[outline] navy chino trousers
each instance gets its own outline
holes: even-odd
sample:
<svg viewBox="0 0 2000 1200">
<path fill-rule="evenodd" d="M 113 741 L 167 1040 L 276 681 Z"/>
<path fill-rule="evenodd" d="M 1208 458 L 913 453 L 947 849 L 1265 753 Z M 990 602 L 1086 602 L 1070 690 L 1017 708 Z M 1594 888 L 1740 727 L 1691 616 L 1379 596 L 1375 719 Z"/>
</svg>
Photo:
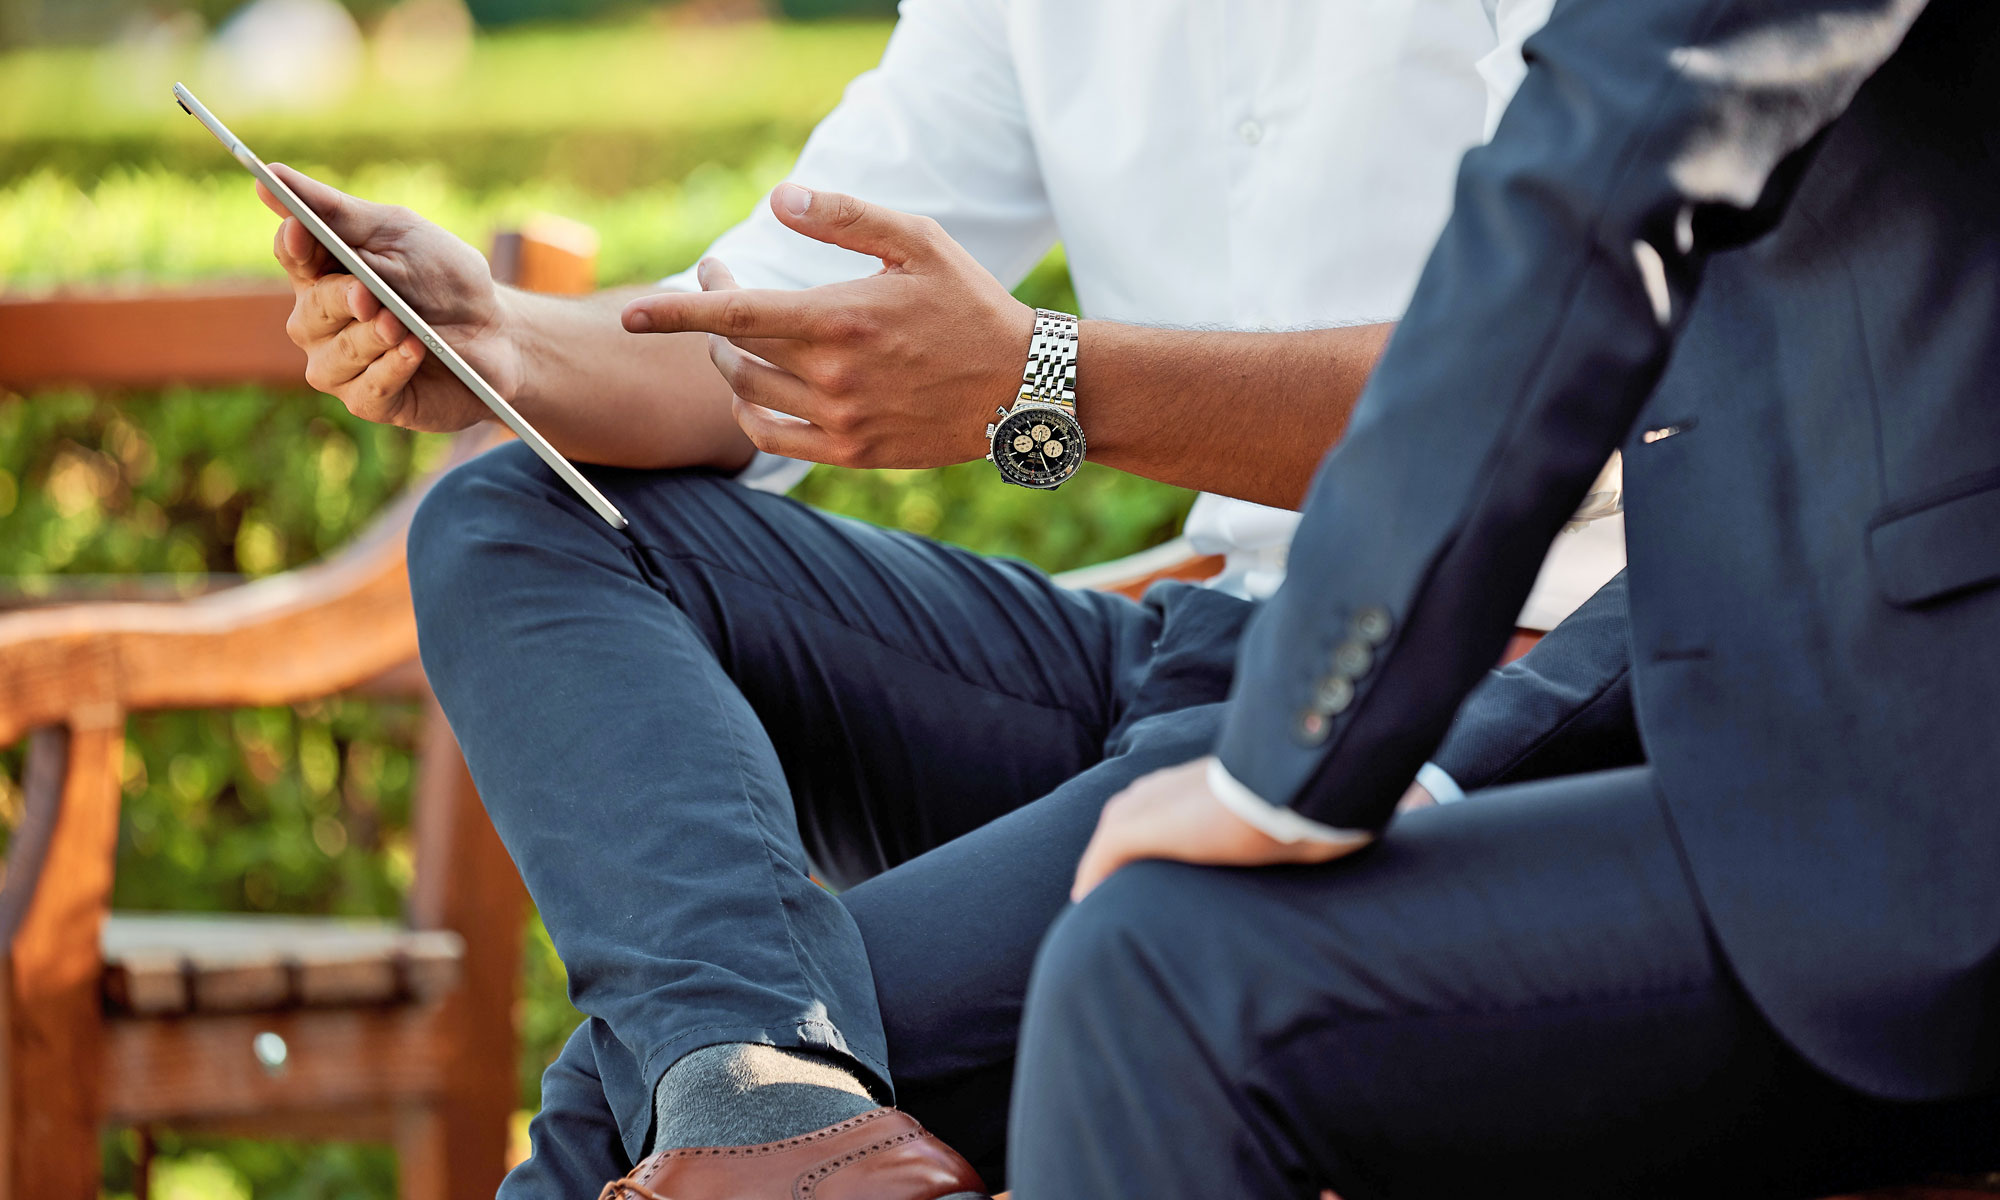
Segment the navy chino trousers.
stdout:
<svg viewBox="0 0 2000 1200">
<path fill-rule="evenodd" d="M 498 831 L 519 867 L 569 973 L 572 1000 L 590 1017 L 546 1075 L 531 1157 L 505 1184 L 507 1200 L 587 1196 L 642 1156 L 650 1135 L 653 1084 L 685 1052 L 720 1042 L 759 1042 L 841 1055 L 1001 1186 L 1011 1066 L 1029 969 L 1103 803 L 1135 777 L 1207 753 L 1215 735 L 1248 602 L 1177 583 L 1157 586 L 1144 602 L 1058 587 L 1036 569 L 836 517 L 704 472 L 589 471 L 633 524 L 612 531 L 517 443 L 451 471 L 425 500 L 410 530 L 409 559 L 424 665 Z M 843 889 L 838 897 L 811 881 L 813 871 Z"/>
</svg>

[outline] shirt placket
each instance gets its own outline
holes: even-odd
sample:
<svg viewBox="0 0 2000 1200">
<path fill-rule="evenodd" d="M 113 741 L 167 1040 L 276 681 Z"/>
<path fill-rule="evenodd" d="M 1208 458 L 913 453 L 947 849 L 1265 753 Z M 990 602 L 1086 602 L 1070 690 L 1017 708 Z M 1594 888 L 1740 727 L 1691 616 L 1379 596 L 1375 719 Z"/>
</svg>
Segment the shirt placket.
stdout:
<svg viewBox="0 0 2000 1200">
<path fill-rule="evenodd" d="M 1250 249 L 1258 244 L 1257 219 L 1259 189 L 1265 185 L 1273 130 L 1262 105 L 1265 46 L 1271 20 L 1262 13 L 1263 4 L 1221 0 L 1215 19 L 1223 35 L 1216 40 L 1222 57 L 1217 76 L 1222 82 L 1222 136 L 1228 171 L 1225 185 L 1229 245 L 1227 289 L 1231 325 L 1244 328 L 1264 328 L 1270 323 L 1259 282 L 1262 266 Z"/>
</svg>

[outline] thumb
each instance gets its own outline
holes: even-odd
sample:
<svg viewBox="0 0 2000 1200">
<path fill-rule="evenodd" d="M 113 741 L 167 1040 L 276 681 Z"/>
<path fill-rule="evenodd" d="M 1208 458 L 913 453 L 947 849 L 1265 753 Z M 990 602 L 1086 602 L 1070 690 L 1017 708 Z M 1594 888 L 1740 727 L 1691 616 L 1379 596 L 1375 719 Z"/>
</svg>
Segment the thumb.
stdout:
<svg viewBox="0 0 2000 1200">
<path fill-rule="evenodd" d="M 891 265 L 915 261 L 934 256 L 949 239 L 935 221 L 927 217 L 903 213 L 841 193 L 811 190 L 790 182 L 779 185 L 772 193 L 769 205 L 779 221 L 797 232 L 820 241 L 876 257 Z"/>
<path fill-rule="evenodd" d="M 728 291 L 741 290 L 740 286 L 727 266 L 721 260 L 711 257 L 705 257 L 697 264 L 696 277 L 704 292 Z"/>
<path fill-rule="evenodd" d="M 281 163 L 272 163 L 269 169 L 286 185 L 343 240 L 355 247 L 365 246 L 388 225 L 395 210 L 390 206 L 353 197 Z"/>
</svg>

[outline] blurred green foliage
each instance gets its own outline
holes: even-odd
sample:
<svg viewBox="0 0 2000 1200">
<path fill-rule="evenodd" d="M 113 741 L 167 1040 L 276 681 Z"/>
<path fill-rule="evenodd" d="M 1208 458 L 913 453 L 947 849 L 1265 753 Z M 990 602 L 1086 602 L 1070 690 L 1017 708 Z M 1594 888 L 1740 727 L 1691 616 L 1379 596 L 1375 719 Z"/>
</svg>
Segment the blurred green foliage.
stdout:
<svg viewBox="0 0 2000 1200">
<path fill-rule="evenodd" d="M 190 178 L 161 168 L 118 167 L 87 183 L 45 168 L 0 187 L 0 282 L 22 289 L 81 282 L 129 282 L 283 276 L 270 251 L 276 220 L 256 198 L 247 174 Z M 350 173 L 306 161 L 301 168 L 360 196 L 409 206 L 484 249 L 495 229 L 512 228 L 536 212 L 556 213 L 591 224 L 601 238 L 600 279 L 608 284 L 654 279 L 694 260 L 718 232 L 740 218 L 788 171 L 794 154 L 769 145 L 738 169 L 704 165 L 682 180 L 606 196 L 558 180 L 541 180 L 488 190 L 457 186 L 435 165 L 367 167 Z"/>
<path fill-rule="evenodd" d="M 68 390 L 0 397 L 0 573 L 28 600 L 76 576 L 150 574 L 193 588 L 210 572 L 259 577 L 306 563 L 348 542 L 391 498 L 440 460 L 446 440 L 363 424 L 311 391 L 244 387 L 93 395 Z M 388 917 L 398 913 L 411 873 L 409 797 L 418 717 L 412 706 L 340 699 L 292 708 L 144 715 L 130 725 L 115 902 L 123 908 L 270 911 Z M 810 110 L 791 71 L 813 72 L 816 45 L 835 74 L 861 68 L 879 47 L 882 28 L 833 26 L 803 31 L 732 31 L 730 77 L 778 83 L 768 94 L 737 79 L 735 105 L 710 110 L 715 120 L 793 131 L 731 146 L 728 158 L 612 192 L 536 158 L 512 170 L 460 172 L 452 161 L 312 166 L 341 187 L 422 210 L 474 244 L 538 211 L 587 221 L 602 236 L 601 277 L 608 284 L 655 278 L 684 266 L 785 173 Z M 143 283 L 276 273 L 268 254 L 272 221 L 233 168 L 170 169 L 166 154 L 89 171 L 46 166 L 0 181 L 0 286 L 23 289 L 87 282 Z M 983 462 L 934 471 L 859 472 L 818 467 L 795 494 L 820 507 L 1062 570 L 1134 551 L 1173 535 L 1190 495 L 1093 466 L 1055 497 L 1004 487 Z M 291 1199 L 393 1196 L 393 1159 L 380 1147 L 308 1146 L 161 1136 L 160 1194 Z M 539 1073 L 577 1021 L 545 931 L 530 922 L 522 1008 L 521 1104 L 535 1106 Z M 534 76 L 532 46 L 563 71 L 603 31 L 542 31 L 513 44 L 525 57 L 507 69 Z M 1056 251 L 1017 290 L 1031 304 L 1075 310 L 1064 262 Z M 131 1192 L 135 1140 L 122 1132 L 106 1139 L 107 1186 L 113 1195 Z M 18 802 L 19 751 L 0 751 L 0 849 Z M 615 66 L 636 94 L 659 85 L 641 54 Z M 29 100 L 46 136 L 65 127 L 46 99 Z M 413 105 L 424 122 L 451 108 Z M 760 95 L 785 116 L 757 115 Z M 102 70 L 83 56 L 65 69 Z M 138 135 L 160 143 L 163 125 Z"/>
<path fill-rule="evenodd" d="M 481 26 L 490 28 L 519 23 L 591 20 L 638 7 L 634 0 L 466 0 L 467 7 L 473 17 Z"/>
<path fill-rule="evenodd" d="M 89 180 L 116 166 L 158 166 L 193 176 L 242 174 L 209 134 L 172 102 L 171 84 L 182 79 L 267 160 L 319 163 L 347 171 L 388 162 L 430 163 L 454 186 L 490 188 L 525 179 L 556 180 L 605 194 L 681 179 L 701 165 L 739 166 L 777 146 L 794 151 L 853 76 L 877 63 L 890 26 L 880 22 L 793 24 L 756 22 L 714 26 L 645 23 L 508 30 L 475 40 L 468 60 L 454 74 L 413 78 L 385 70 L 373 56 L 339 101 L 301 110 L 266 111 L 236 98 L 197 45 L 112 48 L 50 47 L 0 55 L 0 182 L 43 169 Z"/>
<path fill-rule="evenodd" d="M 862 16 L 891 17 L 896 13 L 897 0 L 775 0 L 776 9 L 785 17 L 796 20 L 818 20 Z"/>
<path fill-rule="evenodd" d="M 0 45 L 87 41 L 104 37 L 138 18 L 188 14 L 213 27 L 244 6 L 247 0 L 0 0 Z M 641 14 L 668 15 L 689 0 L 464 0 L 466 8 L 482 28 L 495 29 L 514 24 L 609 20 Z M 774 15 L 796 20 L 820 20 L 864 17 L 889 18 L 896 12 L 896 0 L 764 0 L 763 7 Z M 337 0 L 365 26 L 373 23 L 398 2 L 394 0 Z"/>
</svg>

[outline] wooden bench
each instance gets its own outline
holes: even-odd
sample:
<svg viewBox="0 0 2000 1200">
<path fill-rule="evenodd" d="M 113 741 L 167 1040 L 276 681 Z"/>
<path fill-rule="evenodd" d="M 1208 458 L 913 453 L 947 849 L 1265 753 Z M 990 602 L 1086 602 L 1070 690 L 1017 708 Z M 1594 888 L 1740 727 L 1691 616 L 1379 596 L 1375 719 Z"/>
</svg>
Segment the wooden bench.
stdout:
<svg viewBox="0 0 2000 1200">
<path fill-rule="evenodd" d="M 0 615 L 0 746 L 29 741 L 22 804 L 0 885 L 0 1200 L 95 1200 L 99 1187 L 98 1130 L 108 1124 L 262 1136 L 383 1140 L 398 1147 L 402 1194 L 409 1200 L 490 1200 L 505 1169 L 519 1048 L 514 1018 L 526 897 L 421 676 L 403 558 L 404 534 L 425 480 L 338 555 L 303 569 L 181 600 L 44 605 Z M 292 704 L 345 692 L 420 700 L 426 707 L 414 808 L 415 876 L 404 922 L 109 913 L 127 714 L 140 711 Z M 34 298 L 0 296 L 0 383 L 22 391 L 61 383 L 110 388 L 186 383 L 300 385 L 305 361 L 283 332 L 292 294 L 283 283 L 140 293 L 95 291 Z M 549 239 L 531 227 L 496 246 L 496 275 L 538 290 L 588 291 L 595 263 L 562 227 Z M 492 443 L 483 429 L 454 444 L 453 463 Z"/>
</svg>

